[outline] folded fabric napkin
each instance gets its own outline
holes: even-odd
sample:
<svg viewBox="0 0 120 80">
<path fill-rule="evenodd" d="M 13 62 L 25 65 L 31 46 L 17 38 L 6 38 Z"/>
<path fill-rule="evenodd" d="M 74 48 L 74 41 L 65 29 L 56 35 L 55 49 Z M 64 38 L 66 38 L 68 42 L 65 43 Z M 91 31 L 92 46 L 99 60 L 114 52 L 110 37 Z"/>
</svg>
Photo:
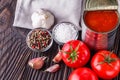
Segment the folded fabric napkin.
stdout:
<svg viewBox="0 0 120 80">
<path fill-rule="evenodd" d="M 120 0 L 118 0 L 118 11 L 120 14 Z"/>
<path fill-rule="evenodd" d="M 36 11 L 37 10 L 41 9 L 41 8 L 49 10 L 50 12 L 54 14 L 56 22 L 56 23 L 63 22 L 70 22 L 76 25 L 79 30 L 81 29 L 79 25 L 81 9 L 82 2 L 85 0 L 17 0 L 17 4 L 15 13 L 15 17 L 13 26 L 15 27 L 19 27 L 24 28 L 33 29 L 32 24 L 31 17 L 32 13 Z"/>
</svg>

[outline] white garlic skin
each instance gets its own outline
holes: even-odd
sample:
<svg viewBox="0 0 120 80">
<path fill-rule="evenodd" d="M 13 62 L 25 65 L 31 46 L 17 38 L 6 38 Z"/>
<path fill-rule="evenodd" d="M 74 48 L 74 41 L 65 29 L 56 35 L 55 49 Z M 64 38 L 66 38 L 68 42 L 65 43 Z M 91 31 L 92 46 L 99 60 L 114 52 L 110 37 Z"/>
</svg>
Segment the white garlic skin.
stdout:
<svg viewBox="0 0 120 80">
<path fill-rule="evenodd" d="M 54 23 L 54 16 L 48 11 L 40 9 L 40 10 L 33 13 L 31 17 L 32 23 L 33 28 L 41 28 L 50 29 L 51 27 Z"/>
</svg>

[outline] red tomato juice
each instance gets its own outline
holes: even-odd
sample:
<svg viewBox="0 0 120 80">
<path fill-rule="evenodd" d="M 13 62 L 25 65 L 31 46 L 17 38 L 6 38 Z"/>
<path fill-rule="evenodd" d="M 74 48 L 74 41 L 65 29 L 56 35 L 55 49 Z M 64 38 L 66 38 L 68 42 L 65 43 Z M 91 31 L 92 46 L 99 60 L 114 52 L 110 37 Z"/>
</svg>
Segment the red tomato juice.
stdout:
<svg viewBox="0 0 120 80">
<path fill-rule="evenodd" d="M 118 13 L 117 15 L 116 11 L 112 10 L 108 10 L 104 11 L 100 10 L 102 11 L 89 11 L 85 12 L 84 19 L 84 21 L 86 25 L 87 26 L 92 30 L 96 32 L 108 32 L 114 29 L 118 23 Z"/>
</svg>

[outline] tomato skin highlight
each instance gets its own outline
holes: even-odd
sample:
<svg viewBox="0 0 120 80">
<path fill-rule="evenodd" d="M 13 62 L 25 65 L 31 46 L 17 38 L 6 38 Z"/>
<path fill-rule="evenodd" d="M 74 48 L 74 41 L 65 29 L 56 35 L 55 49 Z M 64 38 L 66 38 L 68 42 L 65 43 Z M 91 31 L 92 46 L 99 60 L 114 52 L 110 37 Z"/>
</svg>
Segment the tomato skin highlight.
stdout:
<svg viewBox="0 0 120 80">
<path fill-rule="evenodd" d="M 95 75 L 95 71 L 94 73 L 91 69 L 87 68 L 83 67 L 85 68 L 79 68 L 73 71 L 70 75 L 68 79 L 69 80 L 98 80 L 98 78 L 96 74 Z"/>
<path fill-rule="evenodd" d="M 86 45 L 81 41 L 77 40 L 72 40 L 68 42 L 63 45 L 62 50 L 64 52 L 61 53 L 62 57 L 62 59 L 66 65 L 72 68 L 78 68 L 84 66 L 86 63 L 87 65 L 88 60 L 89 62 L 90 56 L 90 51 Z M 72 56 L 75 55 L 74 58 L 75 56 L 75 60 L 73 61 L 70 57 Z M 70 47 L 70 45 L 72 47 L 72 51 Z M 77 50 L 75 49 L 78 48 Z M 79 44 L 79 48 L 78 46 Z"/>
<path fill-rule="evenodd" d="M 93 70 L 94 71 L 95 71 L 98 76 L 103 79 L 112 79 L 116 77 L 119 73 L 119 71 L 120 65 L 119 60 L 115 53 L 110 54 L 112 53 L 111 52 L 106 50 L 102 50 L 98 52 L 92 57 L 91 64 L 91 66 Z M 106 62 L 103 63 L 104 59 L 105 61 L 105 56 L 108 56 L 109 54 L 111 58 L 116 60 L 110 62 L 109 64 Z"/>
</svg>

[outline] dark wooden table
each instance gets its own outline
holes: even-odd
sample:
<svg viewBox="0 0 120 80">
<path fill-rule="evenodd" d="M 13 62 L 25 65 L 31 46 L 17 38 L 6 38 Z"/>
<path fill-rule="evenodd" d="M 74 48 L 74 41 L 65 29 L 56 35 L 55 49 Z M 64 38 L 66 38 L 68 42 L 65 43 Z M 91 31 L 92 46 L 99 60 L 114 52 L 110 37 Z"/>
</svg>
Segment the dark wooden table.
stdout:
<svg viewBox="0 0 120 80">
<path fill-rule="evenodd" d="M 19 28 L 16 28 L 12 26 L 14 19 L 15 10 L 16 2 L 18 0 L 0 0 L 0 80 L 67 80 L 67 78 L 69 75 L 71 71 L 71 69 L 66 66 L 65 65 L 62 61 L 60 64 L 61 68 L 58 72 L 54 73 L 51 73 L 43 72 L 44 69 L 53 64 L 54 64 L 52 61 L 53 57 L 56 55 L 57 51 L 57 45 L 54 41 L 54 43 L 51 48 L 47 52 L 41 53 L 34 52 L 30 50 L 27 46 L 25 41 L 27 33 L 31 30 Z M 43 55 L 49 57 L 49 59 L 46 63 L 43 69 L 39 70 L 35 70 L 30 68 L 27 63 L 28 63 L 28 59 L 29 60 L 36 57 L 43 56 Z M 120 56 L 120 26 L 117 31 L 114 47 L 114 52 L 117 53 L 118 56 Z M 113 80 L 120 80 L 120 75 Z"/>
</svg>

